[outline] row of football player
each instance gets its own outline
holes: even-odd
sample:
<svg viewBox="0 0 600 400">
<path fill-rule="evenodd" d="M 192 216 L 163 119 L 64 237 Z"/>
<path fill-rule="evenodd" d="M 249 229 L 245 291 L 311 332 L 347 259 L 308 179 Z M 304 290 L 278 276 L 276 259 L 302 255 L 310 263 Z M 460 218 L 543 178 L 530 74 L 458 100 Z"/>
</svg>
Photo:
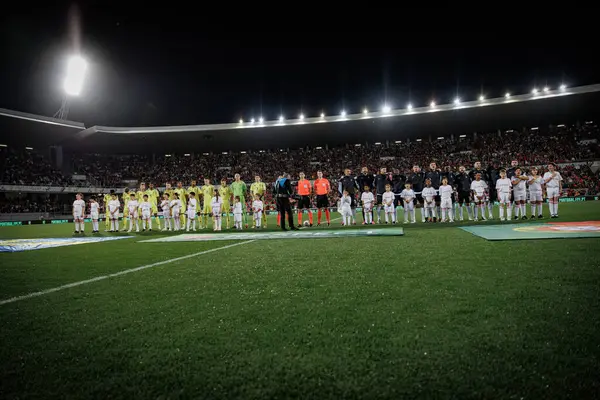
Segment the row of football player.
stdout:
<svg viewBox="0 0 600 400">
<path fill-rule="evenodd" d="M 425 181 L 426 187 L 420 192 L 415 192 L 409 183 L 405 183 L 405 188 L 399 195 L 393 193 L 389 184 L 385 186 L 386 191 L 376 199 L 368 186 L 364 187 L 361 200 L 365 214 L 363 224 L 373 224 L 373 212 L 377 205 L 377 223 L 381 223 L 381 215 L 382 207 L 385 214 L 385 223 L 396 223 L 397 208 L 402 204 L 404 209 L 404 223 L 416 223 L 415 210 L 417 204 L 422 204 L 421 214 L 422 222 L 435 221 L 440 217 L 441 222 L 453 222 L 456 215 L 456 211 L 460 211 L 460 220 L 463 221 L 463 209 L 460 205 L 466 205 L 469 220 L 478 221 L 481 212 L 481 219 L 486 220 L 485 211 L 487 207 L 489 219 L 494 218 L 487 183 L 481 179 L 481 174 L 477 173 L 470 186 L 470 192 L 459 192 L 449 185 L 446 177 L 442 178 L 442 184 L 437 190 L 431 186 L 431 179 Z M 531 218 L 542 218 L 543 190 L 545 186 L 551 218 L 558 218 L 558 201 L 562 187 L 562 178 L 552 164 L 542 178 L 534 168 L 531 176 L 522 175 L 519 168 L 510 180 L 502 169 L 495 188 L 500 205 L 499 216 L 501 221 L 512 218 L 514 206 L 514 218 L 527 219 L 526 205 L 527 201 L 527 187 L 529 191 L 529 199 L 531 207 Z M 343 225 L 356 225 L 354 199 L 345 189 L 338 205 L 343 218 Z M 471 208 L 471 200 L 475 202 Z"/>
<path fill-rule="evenodd" d="M 165 225 L 162 231 L 196 231 L 196 219 L 200 224 L 199 229 L 208 228 L 208 220 L 212 217 L 214 231 L 221 231 L 223 214 L 225 214 L 227 230 L 230 226 L 230 213 L 233 213 L 235 229 L 242 229 L 242 216 L 245 215 L 240 197 L 236 195 L 232 208 L 226 200 L 223 200 L 216 191 L 210 203 L 205 203 L 202 212 L 198 212 L 198 200 L 196 200 L 194 191 L 187 194 L 187 203 L 182 203 L 178 193 L 164 194 L 160 205 Z M 136 232 L 140 232 L 140 219 L 142 223 L 142 231 L 152 231 L 152 215 L 161 230 L 156 205 L 149 200 L 148 194 L 144 194 L 142 203 L 137 201 L 136 194 L 132 193 L 129 200 L 125 206 L 123 217 L 125 226 L 122 231 L 132 232 L 135 225 Z M 116 193 L 112 193 L 107 205 L 105 232 L 118 232 L 120 211 L 121 204 Z M 77 194 L 73 206 L 73 215 L 76 233 L 84 233 L 85 204 L 82 194 Z M 255 195 L 252 204 L 252 213 L 255 227 L 260 228 L 265 217 L 263 213 L 264 205 L 259 195 Z M 92 221 L 92 233 L 99 233 L 99 205 L 95 197 L 91 197 L 89 201 L 90 217 Z M 130 223 L 127 231 L 127 219 Z"/>
</svg>

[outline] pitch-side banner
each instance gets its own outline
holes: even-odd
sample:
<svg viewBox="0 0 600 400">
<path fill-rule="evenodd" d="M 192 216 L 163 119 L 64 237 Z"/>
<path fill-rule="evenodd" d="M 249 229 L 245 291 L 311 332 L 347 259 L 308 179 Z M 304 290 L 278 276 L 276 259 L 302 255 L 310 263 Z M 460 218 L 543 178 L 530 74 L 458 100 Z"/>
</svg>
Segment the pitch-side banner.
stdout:
<svg viewBox="0 0 600 400">
<path fill-rule="evenodd" d="M 113 237 L 84 237 L 62 238 L 21 239 L 14 239 L 0 240 L 0 252 L 18 252 L 56 247 L 58 247 L 93 243 L 133 238 L 131 236 L 117 236 Z"/>
</svg>

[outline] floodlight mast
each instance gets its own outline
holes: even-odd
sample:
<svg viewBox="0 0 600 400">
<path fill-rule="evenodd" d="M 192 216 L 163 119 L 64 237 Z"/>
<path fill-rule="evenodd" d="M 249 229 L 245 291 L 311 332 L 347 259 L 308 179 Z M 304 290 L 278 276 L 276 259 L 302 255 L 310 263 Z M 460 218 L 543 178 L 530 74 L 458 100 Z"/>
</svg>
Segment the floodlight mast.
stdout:
<svg viewBox="0 0 600 400">
<path fill-rule="evenodd" d="M 61 108 L 55 113 L 54 117 L 63 120 L 67 119 L 70 107 L 69 104 L 71 96 L 78 96 L 81 92 L 87 68 L 87 62 L 80 56 L 73 56 L 69 59 L 67 73 L 64 83 L 64 93 Z"/>
</svg>

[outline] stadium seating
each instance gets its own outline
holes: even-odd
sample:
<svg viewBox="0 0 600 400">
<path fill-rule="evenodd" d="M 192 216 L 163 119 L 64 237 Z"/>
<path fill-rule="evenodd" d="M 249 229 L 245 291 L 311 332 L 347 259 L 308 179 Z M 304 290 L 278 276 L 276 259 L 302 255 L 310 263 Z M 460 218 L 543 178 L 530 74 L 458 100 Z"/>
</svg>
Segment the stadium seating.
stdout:
<svg viewBox="0 0 600 400">
<path fill-rule="evenodd" d="M 259 175 L 267 182 L 272 182 L 282 170 L 296 176 L 303 170 L 311 180 L 315 178 L 317 170 L 321 170 L 334 183 L 346 167 L 356 172 L 365 165 L 373 172 L 383 166 L 405 173 L 414 165 L 426 166 L 433 160 L 440 167 L 465 165 L 468 169 L 477 161 L 481 161 L 484 167 L 494 162 L 505 166 L 515 159 L 523 166 L 544 165 L 550 162 L 572 164 L 561 167 L 561 171 L 565 177 L 565 188 L 574 194 L 585 192 L 591 195 L 600 192 L 600 180 L 598 172 L 594 173 L 586 164 L 576 166 L 572 163 L 600 158 L 599 131 L 595 124 L 585 124 L 580 126 L 562 127 L 544 131 L 511 131 L 472 135 L 463 138 L 428 141 L 414 141 L 386 144 L 349 145 L 331 148 L 276 149 L 258 152 L 180 155 L 136 155 L 74 154 L 70 160 L 70 174 L 64 174 L 51 167 L 44 157 L 31 150 L 16 151 L 10 148 L 0 148 L 0 183 L 15 185 L 120 187 L 128 186 L 124 181 L 153 182 L 157 186 L 163 186 L 165 182 L 181 180 L 186 186 L 194 178 L 202 185 L 202 178 L 209 178 L 216 185 L 223 177 L 231 181 L 235 173 L 240 173 L 247 182 L 253 181 L 255 175 Z M 14 212 L 21 210 L 53 210 L 61 207 L 56 198 L 44 197 L 6 200 L 0 197 L 0 210 Z M 85 175 L 85 180 L 72 180 L 74 175 Z M 266 197 L 267 206 L 273 206 L 272 198 Z"/>
</svg>

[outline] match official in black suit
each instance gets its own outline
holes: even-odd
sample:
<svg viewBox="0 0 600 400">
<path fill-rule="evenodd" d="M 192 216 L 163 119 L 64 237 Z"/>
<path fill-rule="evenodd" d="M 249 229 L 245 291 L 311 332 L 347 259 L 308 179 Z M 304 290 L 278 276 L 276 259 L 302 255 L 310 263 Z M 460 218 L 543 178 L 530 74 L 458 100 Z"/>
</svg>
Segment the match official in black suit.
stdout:
<svg viewBox="0 0 600 400">
<path fill-rule="evenodd" d="M 286 212 L 288 215 L 288 221 L 291 230 L 299 230 L 294 225 L 293 220 L 293 216 L 290 202 L 293 192 L 289 174 L 284 173 L 281 178 L 278 179 L 274 187 L 274 194 L 276 198 L 277 207 L 280 214 L 281 228 L 283 231 L 287 231 L 285 224 Z"/>
</svg>

